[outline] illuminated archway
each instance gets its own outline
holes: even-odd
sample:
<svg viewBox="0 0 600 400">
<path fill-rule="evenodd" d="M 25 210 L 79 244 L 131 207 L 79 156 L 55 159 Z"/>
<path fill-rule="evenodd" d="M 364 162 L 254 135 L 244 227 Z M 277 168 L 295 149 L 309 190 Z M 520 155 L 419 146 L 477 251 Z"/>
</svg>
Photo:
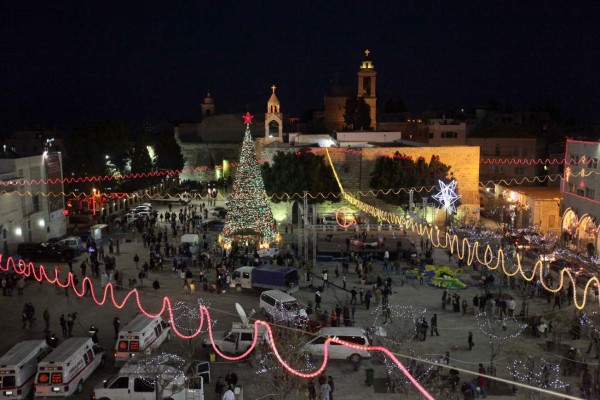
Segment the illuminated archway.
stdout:
<svg viewBox="0 0 600 400">
<path fill-rule="evenodd" d="M 578 228 L 578 218 L 575 212 L 572 208 L 568 208 L 563 214 L 562 223 L 562 233 L 564 242 L 569 242 L 575 239 Z"/>
<path fill-rule="evenodd" d="M 581 217 L 578 227 L 577 234 L 577 247 L 582 251 L 587 251 L 588 244 L 592 244 L 596 249 L 596 225 L 593 218 L 590 214 L 586 214 Z"/>
</svg>

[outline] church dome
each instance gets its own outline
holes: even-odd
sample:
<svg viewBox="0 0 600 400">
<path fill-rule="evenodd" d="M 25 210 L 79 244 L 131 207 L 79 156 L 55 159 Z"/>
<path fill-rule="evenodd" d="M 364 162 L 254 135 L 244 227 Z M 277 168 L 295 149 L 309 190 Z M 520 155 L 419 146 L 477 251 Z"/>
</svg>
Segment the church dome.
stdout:
<svg viewBox="0 0 600 400">
<path fill-rule="evenodd" d="M 209 91 L 203 101 L 203 104 L 213 104 L 214 102 L 214 101 L 211 96 Z"/>
</svg>

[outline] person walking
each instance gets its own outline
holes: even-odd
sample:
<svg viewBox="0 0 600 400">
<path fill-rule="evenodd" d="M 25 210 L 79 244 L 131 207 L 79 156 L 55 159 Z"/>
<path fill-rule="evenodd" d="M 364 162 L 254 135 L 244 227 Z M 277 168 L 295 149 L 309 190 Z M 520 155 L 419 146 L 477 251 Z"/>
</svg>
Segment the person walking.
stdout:
<svg viewBox="0 0 600 400">
<path fill-rule="evenodd" d="M 63 337 L 66 338 L 68 337 L 67 322 L 64 315 L 65 314 L 61 314 L 59 321 Z"/>
<path fill-rule="evenodd" d="M 318 289 L 315 293 L 315 310 L 320 310 L 321 308 L 321 294 L 319 290 Z"/>
<path fill-rule="evenodd" d="M 135 264 L 136 270 L 137 270 L 140 268 L 138 267 L 140 259 L 137 253 L 136 253 L 133 258 L 133 260 Z"/>
<path fill-rule="evenodd" d="M 72 314 L 68 314 L 66 322 L 67 326 L 67 337 L 72 337 L 72 333 L 74 325 L 74 316 L 73 318 Z"/>
<path fill-rule="evenodd" d="M 330 374 L 328 377 L 328 383 L 330 387 L 330 400 L 333 400 L 334 384 L 333 378 Z"/>
<path fill-rule="evenodd" d="M 437 336 L 440 336 L 437 327 L 437 313 L 436 315 L 435 313 L 431 319 L 431 329 L 430 336 L 433 336 L 434 333 L 434 331 Z"/>
<path fill-rule="evenodd" d="M 311 400 L 316 400 L 317 398 L 317 396 L 315 384 L 313 380 L 311 378 L 307 383 L 308 395 L 308 399 Z"/>
<path fill-rule="evenodd" d="M 442 310 L 445 310 L 446 308 L 446 303 L 448 296 L 448 292 L 447 288 L 445 288 L 441 299 L 442 301 Z"/>
<path fill-rule="evenodd" d="M 357 294 L 356 287 L 353 287 L 351 291 L 350 290 L 351 296 L 350 304 L 356 304 L 357 302 Z"/>
<path fill-rule="evenodd" d="M 472 332 L 469 331 L 468 338 L 468 343 L 469 351 L 471 351 L 474 345 L 473 339 L 473 335 Z"/>
<path fill-rule="evenodd" d="M 140 287 L 143 288 L 144 288 L 144 278 L 146 277 L 146 273 L 145 270 L 140 270 L 138 276 L 138 277 L 140 281 Z"/>
<path fill-rule="evenodd" d="M 116 338 L 117 340 L 120 327 L 120 320 L 118 316 L 114 316 L 116 317 L 113 320 L 113 324 L 115 335 L 115 340 Z"/>
<path fill-rule="evenodd" d="M 50 316 L 49 312 L 47 308 L 45 308 L 43 312 L 43 317 L 45 324 L 45 332 L 49 332 L 50 330 Z"/>
<path fill-rule="evenodd" d="M 321 385 L 320 390 L 321 388 L 321 400 L 331 400 L 330 395 L 331 391 L 331 387 L 327 381 L 326 381 Z"/>
<path fill-rule="evenodd" d="M 480 389 L 480 393 L 483 398 L 487 398 L 486 380 L 485 376 L 486 372 L 484 367 L 482 363 L 479 363 L 479 368 L 478 370 L 479 374 L 477 378 L 477 385 Z"/>
<path fill-rule="evenodd" d="M 158 280 L 157 279 L 153 282 L 153 286 L 152 284 L 154 291 L 155 289 L 156 294 L 158 294 L 158 290 L 160 289 L 160 285 Z"/>
</svg>

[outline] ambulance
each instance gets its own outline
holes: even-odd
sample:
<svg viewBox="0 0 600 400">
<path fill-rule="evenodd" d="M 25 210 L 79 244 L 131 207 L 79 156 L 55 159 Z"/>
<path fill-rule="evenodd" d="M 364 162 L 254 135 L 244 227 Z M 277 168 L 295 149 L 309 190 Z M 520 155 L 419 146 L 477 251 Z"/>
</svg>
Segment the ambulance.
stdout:
<svg viewBox="0 0 600 400">
<path fill-rule="evenodd" d="M 170 339 L 170 325 L 159 317 L 154 318 L 150 318 L 143 314 L 139 314 L 131 321 L 119 332 L 115 348 L 115 362 L 118 363 L 126 362 L 137 355 L 146 353 L 158 347 L 165 341 Z"/>
<path fill-rule="evenodd" d="M 35 379 L 35 397 L 66 397 L 76 393 L 81 393 L 83 387 L 83 383 L 97 368 L 105 366 L 105 351 L 103 347 L 93 342 L 92 338 L 78 337 L 67 339 L 38 364 L 37 373 Z"/>
<path fill-rule="evenodd" d="M 0 358 L 0 400 L 15 399 L 22 399 L 27 398 L 32 388 L 37 367 L 39 361 L 43 360 L 52 350 L 48 345 L 45 340 L 29 340 L 18 343 Z"/>
</svg>

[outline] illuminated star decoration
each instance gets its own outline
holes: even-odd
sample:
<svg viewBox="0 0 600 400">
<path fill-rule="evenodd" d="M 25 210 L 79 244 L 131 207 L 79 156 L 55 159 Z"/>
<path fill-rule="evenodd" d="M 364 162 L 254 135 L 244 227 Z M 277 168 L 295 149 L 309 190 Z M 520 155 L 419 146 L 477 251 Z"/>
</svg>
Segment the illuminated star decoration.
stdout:
<svg viewBox="0 0 600 400">
<path fill-rule="evenodd" d="M 254 117 L 254 116 L 247 112 L 246 114 L 241 117 L 244 119 L 244 124 L 251 124 Z"/>
<path fill-rule="evenodd" d="M 456 212 L 455 203 L 462 197 L 456 193 L 456 188 L 457 182 L 453 179 L 449 184 L 445 184 L 443 181 L 439 180 L 440 191 L 432 197 L 442 204 L 443 208 L 447 211 Z"/>
</svg>

